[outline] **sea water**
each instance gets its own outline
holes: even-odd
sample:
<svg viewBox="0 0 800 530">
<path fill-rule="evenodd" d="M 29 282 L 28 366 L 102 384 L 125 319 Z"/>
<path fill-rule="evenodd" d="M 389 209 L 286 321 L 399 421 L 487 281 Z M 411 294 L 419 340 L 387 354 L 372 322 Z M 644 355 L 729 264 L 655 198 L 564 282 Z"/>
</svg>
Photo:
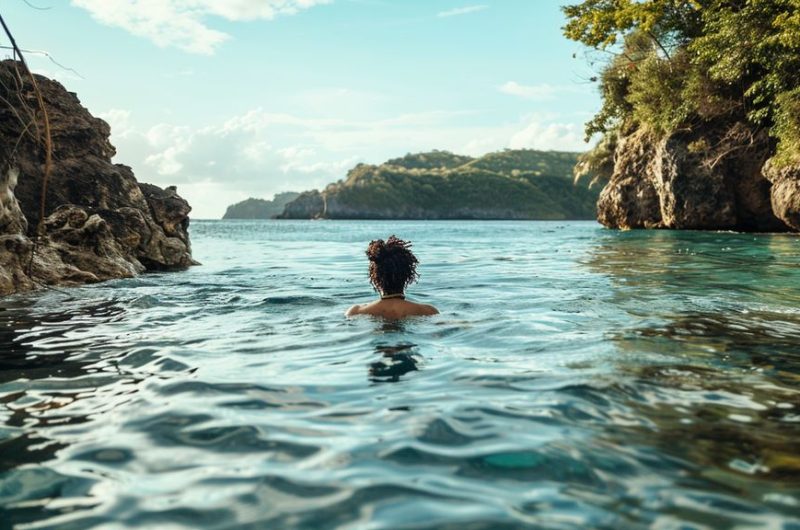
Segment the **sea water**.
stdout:
<svg viewBox="0 0 800 530">
<path fill-rule="evenodd" d="M 194 255 L 203 265 L 181 273 L 153 274 L 91 286 L 28 294 L 0 300 L 0 528 L 422 528 L 482 529 L 523 528 L 800 528 L 800 240 L 797 236 L 673 231 L 609 231 L 592 222 L 197 221 L 191 227 Z M 420 281 L 409 290 L 411 299 L 437 305 L 440 316 L 395 322 L 342 316 L 349 305 L 372 299 L 364 251 L 369 240 L 392 235 L 412 240 L 420 262 Z"/>
</svg>

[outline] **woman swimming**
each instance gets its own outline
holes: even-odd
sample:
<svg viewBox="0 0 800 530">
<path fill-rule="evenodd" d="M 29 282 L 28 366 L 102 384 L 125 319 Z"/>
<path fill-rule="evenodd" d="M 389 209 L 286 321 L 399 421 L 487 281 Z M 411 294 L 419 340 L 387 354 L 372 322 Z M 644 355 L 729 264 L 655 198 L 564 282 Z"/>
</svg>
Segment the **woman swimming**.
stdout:
<svg viewBox="0 0 800 530">
<path fill-rule="evenodd" d="M 416 316 L 434 315 L 439 313 L 437 309 L 431 305 L 416 303 L 405 299 L 405 289 L 412 283 L 417 280 L 418 276 L 416 269 L 419 259 L 410 251 L 411 243 L 397 238 L 393 235 L 385 241 L 380 239 L 371 241 L 366 251 L 369 262 L 369 275 L 371 284 L 380 295 L 380 299 L 369 303 L 352 306 L 345 314 L 349 317 L 359 315 L 368 315 L 394 319 Z"/>
</svg>

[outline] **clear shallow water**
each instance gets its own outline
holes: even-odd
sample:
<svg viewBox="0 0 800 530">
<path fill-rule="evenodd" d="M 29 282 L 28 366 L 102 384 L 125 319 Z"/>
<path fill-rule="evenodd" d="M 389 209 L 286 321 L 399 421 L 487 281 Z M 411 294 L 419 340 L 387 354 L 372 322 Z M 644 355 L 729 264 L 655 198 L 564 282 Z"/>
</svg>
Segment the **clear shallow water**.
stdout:
<svg viewBox="0 0 800 530">
<path fill-rule="evenodd" d="M 194 222 L 192 232 L 195 255 L 204 265 L 180 274 L 155 274 L 93 286 L 0 299 L 0 528 L 74 528 L 134 526 L 161 528 L 800 528 L 800 238 L 788 235 L 670 232 L 611 232 L 590 223 L 485 222 L 216 222 Z M 423 278 L 410 294 L 443 310 L 439 317 L 394 323 L 341 317 L 348 305 L 371 298 L 363 250 L 368 240 L 393 234 L 414 240 Z"/>
</svg>

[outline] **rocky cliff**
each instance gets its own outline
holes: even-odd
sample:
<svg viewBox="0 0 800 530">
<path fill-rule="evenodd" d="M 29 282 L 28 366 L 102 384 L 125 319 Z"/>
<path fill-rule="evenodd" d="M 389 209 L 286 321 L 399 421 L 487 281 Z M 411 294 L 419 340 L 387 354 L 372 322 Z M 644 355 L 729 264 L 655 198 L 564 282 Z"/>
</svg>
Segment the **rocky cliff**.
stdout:
<svg viewBox="0 0 800 530">
<path fill-rule="evenodd" d="M 379 165 L 360 164 L 351 170 L 345 179 L 329 185 L 320 192 L 315 190 L 304 193 L 286 206 L 281 218 L 298 219 L 330 218 L 340 219 L 594 219 L 598 190 L 572 183 L 571 173 L 578 155 L 574 153 L 525 150 L 508 150 L 475 158 L 439 151 L 406 155 Z"/>
<path fill-rule="evenodd" d="M 598 200 L 598 220 L 606 226 L 614 228 L 663 228 L 773 232 L 800 230 L 800 167 L 777 167 L 769 160 L 775 151 L 774 141 L 765 130 L 755 128 L 743 120 L 732 120 L 728 118 L 708 122 L 659 138 L 642 126 L 621 136 L 614 155 L 614 171 Z"/>
<path fill-rule="evenodd" d="M 110 162 L 115 150 L 109 141 L 110 129 L 107 123 L 92 116 L 75 95 L 56 82 L 41 76 L 36 76 L 48 113 L 52 131 L 53 163 L 44 204 L 43 234 L 37 238 L 44 171 L 44 150 L 41 133 L 41 118 L 31 84 L 18 63 L 3 60 L 0 64 L 0 296 L 46 285 L 71 285 L 132 276 L 147 270 L 181 270 L 193 264 L 188 232 L 190 206 L 178 194 L 174 187 L 163 189 L 153 185 L 138 183 L 129 167 Z"/>
<path fill-rule="evenodd" d="M 250 198 L 235 204 L 228 206 L 222 219 L 273 219 L 282 213 L 287 204 L 297 198 L 301 194 L 294 192 L 282 192 L 274 195 L 273 200 L 267 200 L 254 198 Z"/>
</svg>

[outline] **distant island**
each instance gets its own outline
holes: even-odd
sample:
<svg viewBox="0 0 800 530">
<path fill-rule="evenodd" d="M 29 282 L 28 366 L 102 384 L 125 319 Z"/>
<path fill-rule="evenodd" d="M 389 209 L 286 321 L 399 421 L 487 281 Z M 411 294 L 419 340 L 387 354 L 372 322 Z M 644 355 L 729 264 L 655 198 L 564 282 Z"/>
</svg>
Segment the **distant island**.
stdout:
<svg viewBox="0 0 800 530">
<path fill-rule="evenodd" d="M 250 198 L 235 204 L 228 207 L 222 219 L 271 219 L 281 214 L 287 204 L 297 198 L 301 194 L 296 192 L 282 192 L 274 195 L 273 200 L 267 200 L 255 198 Z"/>
<path fill-rule="evenodd" d="M 504 150 L 477 158 L 440 151 L 412 154 L 390 160 L 380 165 L 359 164 L 349 171 L 346 178 L 331 184 L 321 191 L 316 190 L 306 191 L 287 204 L 279 219 L 501 219 L 542 220 L 595 219 L 599 188 L 573 183 L 573 169 L 579 159 L 580 153 L 530 150 Z"/>
</svg>

